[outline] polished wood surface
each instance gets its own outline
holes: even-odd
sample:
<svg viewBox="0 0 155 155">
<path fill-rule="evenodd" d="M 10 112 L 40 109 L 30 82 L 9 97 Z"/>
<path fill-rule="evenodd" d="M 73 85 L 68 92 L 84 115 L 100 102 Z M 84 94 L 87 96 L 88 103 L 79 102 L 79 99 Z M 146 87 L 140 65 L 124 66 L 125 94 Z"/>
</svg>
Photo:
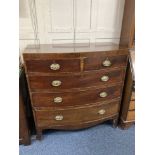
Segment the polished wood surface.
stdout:
<svg viewBox="0 0 155 155">
<path fill-rule="evenodd" d="M 55 58 L 55 59 L 51 57 L 51 60 L 29 60 L 26 61 L 27 71 L 30 72 L 52 73 L 67 72 L 79 72 L 83 69 L 80 68 L 80 63 L 82 63 L 80 59 L 83 59 L 83 63 L 85 64 L 83 70 L 87 71 L 92 70 L 104 69 L 108 68 L 117 67 L 121 67 L 126 65 L 127 57 L 126 55 L 121 55 L 119 56 L 115 54 L 115 56 L 109 56 L 103 55 L 100 53 L 95 53 L 95 55 L 85 57 L 81 55 L 81 58 L 77 56 L 77 59 L 72 58 L 72 59 L 61 58 L 60 60 Z M 50 65 L 55 63 L 60 65 L 60 69 L 58 70 L 52 70 L 50 69 Z M 110 60 L 112 64 L 110 67 L 107 67 L 103 66 L 103 62 L 107 59 Z M 50 55 L 49 54 L 47 55 L 48 59 L 49 59 Z M 70 65 L 71 63 L 72 65 L 72 66 Z"/>
<path fill-rule="evenodd" d="M 55 91 L 68 90 L 73 91 L 70 89 L 75 89 L 79 90 L 81 88 L 87 88 L 95 86 L 98 87 L 102 85 L 106 85 L 118 83 L 122 81 L 123 83 L 123 77 L 125 70 L 125 68 L 121 68 L 123 69 L 113 69 L 109 70 L 105 69 L 97 71 L 92 71 L 76 74 L 62 74 L 64 75 L 56 74 L 57 75 L 52 74 L 47 76 L 45 75 L 30 75 L 28 76 L 29 80 L 30 86 L 31 91 L 40 91 L 42 90 L 47 91 Z M 57 87 L 53 86 L 52 83 L 52 82 L 56 80 L 61 81 L 61 85 Z M 105 77 L 103 76 L 108 76 L 108 81 L 102 81 L 102 77 Z"/>
<path fill-rule="evenodd" d="M 105 121 L 112 120 L 113 122 L 113 127 L 116 127 L 117 124 L 115 124 L 115 121 L 118 115 L 110 115 L 112 116 L 104 117 L 101 119 L 88 121 L 86 122 L 77 122 L 73 124 L 73 123 L 68 124 L 67 122 L 64 126 L 63 124 L 61 125 L 56 125 L 52 126 L 54 125 L 50 123 L 47 124 L 49 125 L 44 126 L 46 125 L 42 124 L 42 127 L 38 128 L 38 133 L 37 137 L 39 140 L 42 136 L 42 130 L 47 129 L 52 129 L 67 130 L 79 130 L 95 126 L 96 125 L 103 123 Z"/>
<path fill-rule="evenodd" d="M 84 70 L 95 70 L 108 68 L 117 67 L 121 67 L 126 65 L 127 57 L 127 55 L 121 55 L 109 56 L 103 55 L 99 53 L 93 55 L 92 56 L 85 59 L 84 62 L 85 63 Z M 107 59 L 111 62 L 111 66 L 105 67 L 104 65 L 103 67 L 103 62 Z"/>
<path fill-rule="evenodd" d="M 27 71 L 30 72 L 44 72 L 51 73 L 66 72 L 79 72 L 80 70 L 80 60 L 76 59 L 67 59 L 63 60 L 32 60 L 26 61 Z M 61 66 L 59 70 L 52 70 L 50 67 L 51 64 L 55 64 L 55 63 L 60 65 Z M 71 64 L 73 65 L 70 65 Z"/>
<path fill-rule="evenodd" d="M 87 49 L 79 47 L 74 48 L 74 52 L 71 48 L 68 52 L 62 48 L 63 44 L 60 49 L 59 47 L 60 52 L 56 51 L 48 45 L 41 45 L 41 49 L 31 49 L 29 52 L 28 48 L 23 54 L 24 62 L 27 75 L 27 79 L 31 96 L 33 110 L 37 132 L 37 139 L 40 139 L 42 134 L 42 130 L 50 128 L 53 129 L 78 129 L 91 126 L 100 122 L 100 123 L 106 120 L 113 120 L 113 125 L 116 126 L 117 124 L 123 85 L 128 57 L 128 50 L 124 48 L 122 49 L 112 45 L 112 47 L 108 46 L 108 48 L 103 46 L 96 48 Z M 64 116 L 65 120 L 60 121 L 56 122 L 53 118 L 56 114 L 60 114 L 61 111 Z M 101 116 L 96 114 L 100 107 L 105 109 L 101 109 L 101 114 L 106 109 L 107 112 Z M 62 115 L 58 115 L 58 119 L 62 119 Z M 117 98 L 117 102 L 110 103 Z M 56 68 L 51 68 L 51 64 L 55 66 Z M 79 52 L 75 51 L 79 48 Z M 106 50 L 104 49 L 110 49 L 110 51 Z M 70 50 L 73 52 L 70 54 Z M 103 76 L 107 76 L 103 78 Z"/>
<path fill-rule="evenodd" d="M 34 107 L 56 107 L 73 106 L 80 105 L 93 104 L 99 102 L 105 101 L 116 98 L 120 97 L 121 93 L 121 85 L 117 85 L 117 86 L 102 88 L 90 90 L 82 91 L 70 92 L 62 93 L 56 92 L 50 93 L 32 93 L 32 98 Z M 60 103 L 55 103 L 53 99 L 57 97 L 61 97 L 62 98 L 62 102 Z M 103 98 L 99 96 L 101 92 L 106 92 L 107 94 L 107 96 Z"/>
<path fill-rule="evenodd" d="M 97 43 L 88 43 L 90 44 L 85 43 L 81 43 L 59 44 L 40 44 L 38 48 L 37 49 L 35 45 L 28 45 L 24 52 L 26 54 L 31 53 L 35 54 L 35 53 L 39 54 L 48 53 L 53 53 L 58 54 L 63 53 L 61 54 L 67 53 L 71 54 L 70 56 L 74 55 L 75 54 L 79 54 L 79 52 L 82 53 L 102 51 L 102 52 L 104 51 L 108 52 L 107 51 L 111 52 L 112 51 L 120 51 L 126 49 L 124 50 L 128 49 L 124 46 L 120 46 L 119 44 L 109 43 L 99 43 L 95 42 Z"/>
<path fill-rule="evenodd" d="M 37 119 L 38 125 L 39 127 L 43 127 L 53 126 L 53 129 L 55 125 L 56 126 L 66 125 L 83 123 L 91 121 L 101 120 L 109 116 L 116 115 L 118 114 L 119 102 L 114 102 L 107 104 L 103 104 L 90 106 L 86 106 L 78 108 L 69 109 L 65 108 L 66 109 L 47 110 L 41 110 L 35 111 Z M 63 120 L 56 120 L 55 117 L 60 115 L 63 116 Z M 105 113 L 103 114 L 99 114 L 100 110 L 105 110 Z"/>
</svg>

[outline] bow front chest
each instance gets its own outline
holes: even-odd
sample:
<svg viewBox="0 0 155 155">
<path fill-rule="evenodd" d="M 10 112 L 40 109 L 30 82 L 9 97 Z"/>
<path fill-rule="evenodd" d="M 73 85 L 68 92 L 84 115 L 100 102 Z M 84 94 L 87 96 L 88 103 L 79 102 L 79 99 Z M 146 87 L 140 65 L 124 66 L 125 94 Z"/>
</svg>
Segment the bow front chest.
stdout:
<svg viewBox="0 0 155 155">
<path fill-rule="evenodd" d="M 62 45 L 42 45 L 38 48 L 36 48 L 29 46 L 24 50 L 23 56 L 26 73 L 29 89 L 37 133 L 37 138 L 41 140 L 42 130 L 47 129 L 79 129 L 89 127 L 103 122 L 106 120 L 112 120 L 114 126 L 117 125 L 123 86 L 128 56 L 128 50 L 112 44 L 110 45 L 102 45 L 90 44 L 88 47 L 84 44 L 66 44 Z"/>
</svg>

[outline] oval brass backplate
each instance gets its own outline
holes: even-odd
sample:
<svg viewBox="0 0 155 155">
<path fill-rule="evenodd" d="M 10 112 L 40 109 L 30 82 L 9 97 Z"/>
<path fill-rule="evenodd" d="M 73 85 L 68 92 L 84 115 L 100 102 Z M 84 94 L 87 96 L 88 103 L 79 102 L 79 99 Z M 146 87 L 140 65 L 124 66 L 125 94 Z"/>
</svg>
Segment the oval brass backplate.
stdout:
<svg viewBox="0 0 155 155">
<path fill-rule="evenodd" d="M 55 97 L 54 99 L 54 103 L 61 103 L 62 102 L 62 98 L 60 97 Z"/>
<path fill-rule="evenodd" d="M 104 62 L 103 60 L 103 66 L 108 67 L 112 65 L 111 61 L 107 58 Z"/>
<path fill-rule="evenodd" d="M 105 82 L 109 80 L 109 76 L 104 75 L 104 76 L 101 77 L 101 81 Z"/>
<path fill-rule="evenodd" d="M 57 87 L 61 85 L 61 81 L 57 80 L 53 80 L 55 81 L 52 81 L 51 85 L 55 87 Z"/>
<path fill-rule="evenodd" d="M 63 120 L 63 116 L 61 115 L 57 115 L 56 117 L 55 115 L 55 120 L 59 121 L 62 120 Z"/>
<path fill-rule="evenodd" d="M 51 70 L 59 70 L 60 69 L 60 65 L 55 63 L 53 64 L 51 64 L 50 67 Z"/>
<path fill-rule="evenodd" d="M 103 115 L 106 111 L 103 109 L 102 109 L 98 111 L 98 114 Z"/>
<path fill-rule="evenodd" d="M 108 94 L 105 92 L 101 92 L 100 95 L 100 97 L 104 98 L 107 97 Z"/>
</svg>

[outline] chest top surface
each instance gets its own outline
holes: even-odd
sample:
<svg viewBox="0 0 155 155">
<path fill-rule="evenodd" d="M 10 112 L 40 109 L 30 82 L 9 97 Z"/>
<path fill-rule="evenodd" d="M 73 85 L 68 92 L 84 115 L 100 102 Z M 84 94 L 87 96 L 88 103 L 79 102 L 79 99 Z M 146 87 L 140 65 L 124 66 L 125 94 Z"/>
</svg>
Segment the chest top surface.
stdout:
<svg viewBox="0 0 155 155">
<path fill-rule="evenodd" d="M 38 53 L 36 54 L 43 53 L 78 53 L 93 52 L 114 51 L 121 50 L 123 51 L 128 49 L 125 47 L 119 46 L 118 44 L 108 43 L 89 43 L 91 44 L 83 43 L 77 43 L 75 44 L 54 44 L 56 45 L 50 44 L 41 44 L 37 47 L 34 45 L 28 45 L 24 51 L 24 53 Z"/>
</svg>

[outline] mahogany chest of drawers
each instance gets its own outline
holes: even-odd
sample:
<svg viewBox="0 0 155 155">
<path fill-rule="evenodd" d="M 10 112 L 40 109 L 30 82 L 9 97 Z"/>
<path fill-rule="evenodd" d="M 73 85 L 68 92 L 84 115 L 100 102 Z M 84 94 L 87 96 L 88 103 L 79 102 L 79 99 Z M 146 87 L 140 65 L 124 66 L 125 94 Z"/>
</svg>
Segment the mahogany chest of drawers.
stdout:
<svg viewBox="0 0 155 155">
<path fill-rule="evenodd" d="M 40 48 L 26 48 L 23 54 L 24 62 L 30 94 L 33 111 L 37 133 L 37 138 L 41 140 L 42 130 L 47 129 L 79 129 L 89 127 L 101 123 L 106 120 L 113 120 L 113 125 L 116 126 L 119 112 L 123 86 L 128 56 L 128 50 L 121 48 L 117 45 L 97 46 L 91 43 L 88 47 L 83 44 L 77 45 L 59 45 L 53 47 L 52 45 L 40 45 Z"/>
</svg>

